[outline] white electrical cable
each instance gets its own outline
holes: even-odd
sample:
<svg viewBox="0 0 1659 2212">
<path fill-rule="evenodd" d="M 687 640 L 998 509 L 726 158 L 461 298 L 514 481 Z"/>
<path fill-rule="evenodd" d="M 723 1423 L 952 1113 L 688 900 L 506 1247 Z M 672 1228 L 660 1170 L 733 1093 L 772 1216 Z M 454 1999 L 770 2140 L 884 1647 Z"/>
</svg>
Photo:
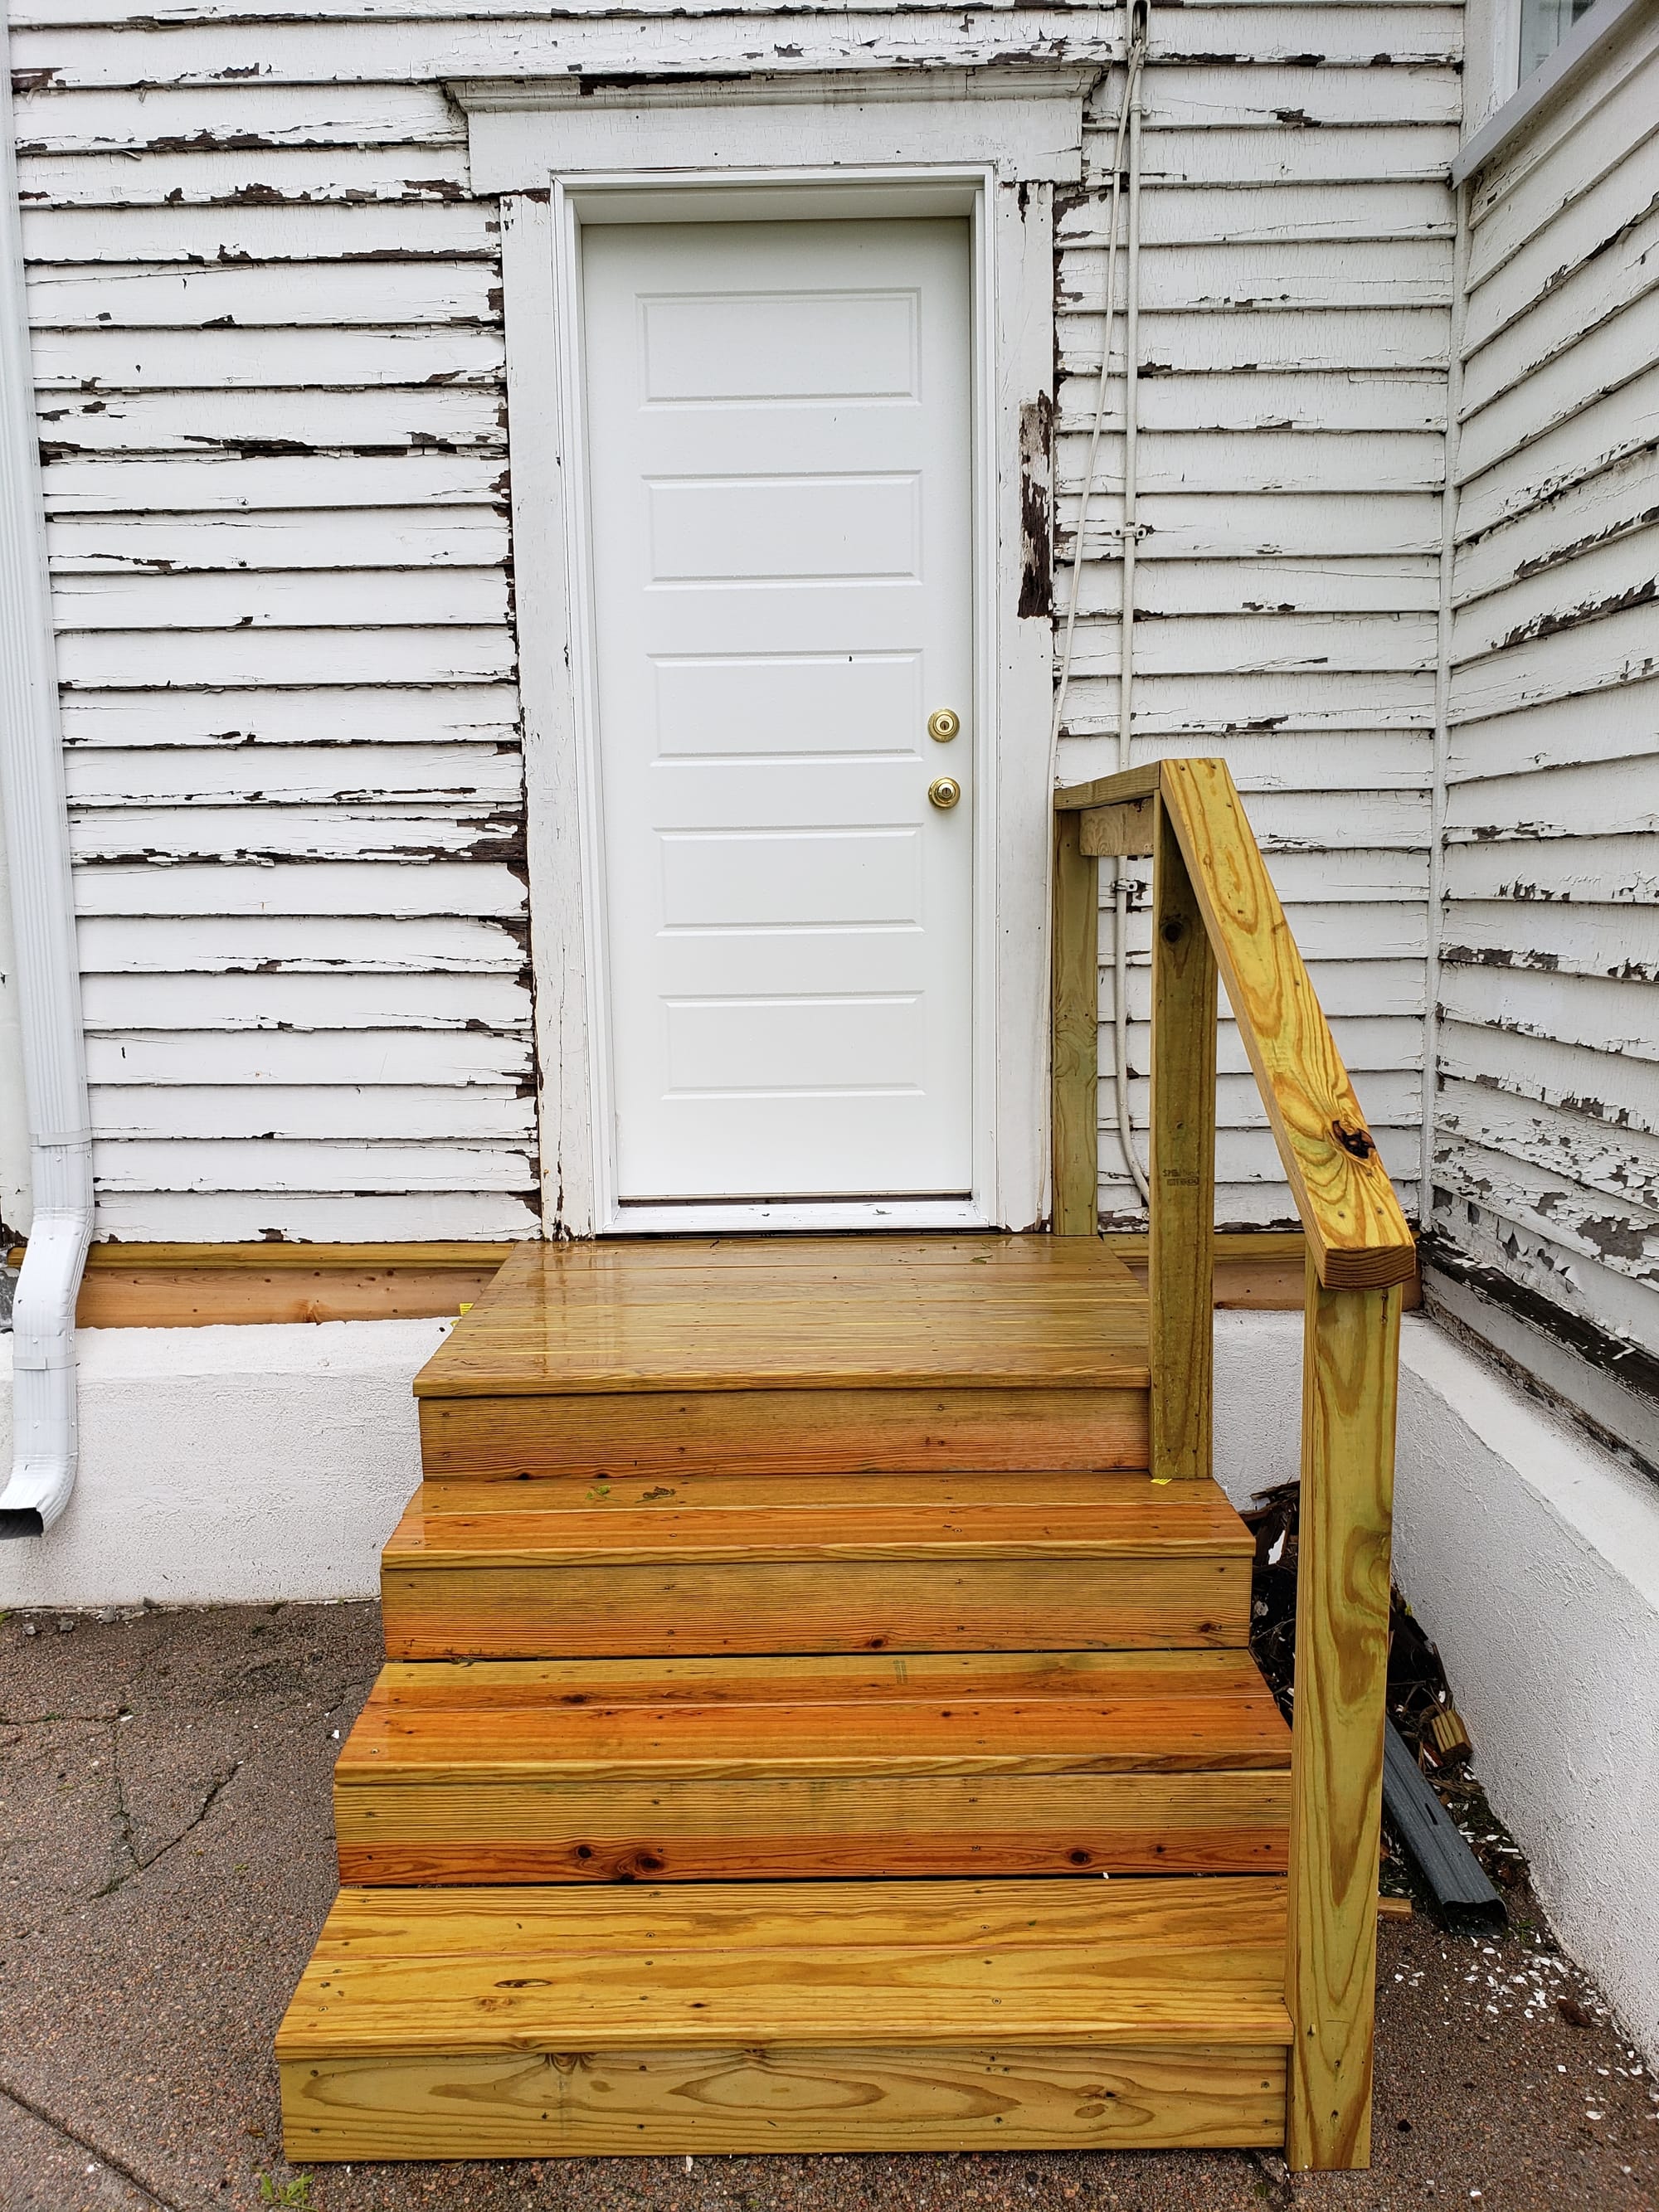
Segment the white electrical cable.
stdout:
<svg viewBox="0 0 1659 2212">
<path fill-rule="evenodd" d="M 1130 766 L 1133 672 L 1133 639 L 1136 544 L 1138 346 L 1141 81 L 1147 51 L 1148 0 L 1134 0 L 1124 65 L 1124 84 L 1115 140 L 1107 228 L 1103 331 L 1093 427 L 1080 490 L 1071 568 L 1071 586 L 1062 641 L 1050 738 L 1050 785 L 1057 782 L 1059 744 L 1070 679 L 1088 520 L 1109 394 L 1120 211 L 1127 164 L 1124 389 L 1125 437 L 1120 641 L 1119 767 Z M 1125 1163 L 1141 1203 L 1149 1204 L 1149 1183 L 1134 1148 L 1128 1107 L 1127 968 L 1128 878 L 1121 859 L 1115 868 L 1114 947 L 1114 1071 L 1117 1136 Z"/>
</svg>

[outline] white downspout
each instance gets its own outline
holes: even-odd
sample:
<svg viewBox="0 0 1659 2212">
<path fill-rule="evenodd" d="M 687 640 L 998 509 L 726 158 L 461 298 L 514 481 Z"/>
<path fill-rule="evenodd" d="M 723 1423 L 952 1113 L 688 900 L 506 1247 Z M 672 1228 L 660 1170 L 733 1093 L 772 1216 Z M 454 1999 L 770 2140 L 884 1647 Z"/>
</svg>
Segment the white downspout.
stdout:
<svg viewBox="0 0 1659 2212">
<path fill-rule="evenodd" d="M 0 1538 L 40 1536 L 62 1515 L 75 1481 L 77 1457 L 74 1314 L 94 1218 L 89 1121 L 65 797 L 15 167 L 8 31 L 0 89 L 0 800 L 10 880 L 25 1088 L 29 1121 L 33 1204 L 27 1250 L 14 1301 L 13 1468 L 0 1497 Z"/>
</svg>

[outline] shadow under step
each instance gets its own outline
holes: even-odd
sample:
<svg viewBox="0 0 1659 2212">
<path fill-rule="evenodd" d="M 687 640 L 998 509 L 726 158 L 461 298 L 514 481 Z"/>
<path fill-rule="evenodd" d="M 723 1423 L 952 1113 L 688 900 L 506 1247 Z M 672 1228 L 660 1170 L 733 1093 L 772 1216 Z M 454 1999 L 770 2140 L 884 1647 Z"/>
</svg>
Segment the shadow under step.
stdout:
<svg viewBox="0 0 1659 2212">
<path fill-rule="evenodd" d="M 277 2036 L 288 2157 L 295 2161 L 644 2154 L 1270 2146 L 1283 2142 L 1288 2017 L 1284 2006 L 1285 1883 L 1277 1878 L 734 1886 L 687 1888 L 342 1892 Z"/>
<path fill-rule="evenodd" d="M 1061 1874 L 1283 1870 L 1288 1835 L 1290 1733 L 1247 1653 L 1045 1652 L 708 1660 L 507 1662 L 386 1666 L 342 1752 L 334 1776 L 336 1830 L 342 1881 L 394 1884 Z"/>
<path fill-rule="evenodd" d="M 1247 1641 L 1253 1539 L 1213 1481 L 1154 1485 L 1144 1475 L 1020 1474 L 977 1477 L 697 1478 L 678 1483 L 423 1483 L 382 1554 L 385 1646 L 392 1659 L 750 1654 L 901 1650 L 1242 1647 Z"/>
</svg>

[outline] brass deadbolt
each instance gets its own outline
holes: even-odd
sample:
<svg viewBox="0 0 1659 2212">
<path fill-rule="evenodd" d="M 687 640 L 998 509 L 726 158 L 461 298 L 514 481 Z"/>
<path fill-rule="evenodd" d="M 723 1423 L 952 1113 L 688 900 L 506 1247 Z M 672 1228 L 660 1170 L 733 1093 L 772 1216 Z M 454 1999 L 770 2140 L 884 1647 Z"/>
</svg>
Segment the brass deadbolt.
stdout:
<svg viewBox="0 0 1659 2212">
<path fill-rule="evenodd" d="M 956 738 L 961 729 L 960 716 L 953 710 L 947 708 L 936 710 L 928 717 L 927 728 L 930 737 L 937 742 L 945 743 Z"/>
<path fill-rule="evenodd" d="M 935 779 L 929 787 L 927 797 L 936 808 L 945 811 L 954 808 L 962 798 L 962 787 L 956 779 L 947 776 Z"/>
</svg>

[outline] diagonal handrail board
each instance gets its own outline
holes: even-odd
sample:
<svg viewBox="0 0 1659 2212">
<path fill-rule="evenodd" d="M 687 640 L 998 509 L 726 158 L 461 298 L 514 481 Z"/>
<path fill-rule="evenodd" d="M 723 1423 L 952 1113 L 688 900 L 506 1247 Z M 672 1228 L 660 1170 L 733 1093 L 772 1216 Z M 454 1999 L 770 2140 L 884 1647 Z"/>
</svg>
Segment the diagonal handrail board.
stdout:
<svg viewBox="0 0 1659 2212">
<path fill-rule="evenodd" d="M 1254 1071 L 1320 1281 L 1331 1289 L 1379 1287 L 1408 1279 L 1415 1270 L 1414 1241 L 1336 1046 L 1224 761 L 1218 758 L 1166 759 L 1056 793 L 1055 811 L 1068 814 L 1141 800 L 1156 790 L 1180 845 L 1238 1028 Z"/>
</svg>

